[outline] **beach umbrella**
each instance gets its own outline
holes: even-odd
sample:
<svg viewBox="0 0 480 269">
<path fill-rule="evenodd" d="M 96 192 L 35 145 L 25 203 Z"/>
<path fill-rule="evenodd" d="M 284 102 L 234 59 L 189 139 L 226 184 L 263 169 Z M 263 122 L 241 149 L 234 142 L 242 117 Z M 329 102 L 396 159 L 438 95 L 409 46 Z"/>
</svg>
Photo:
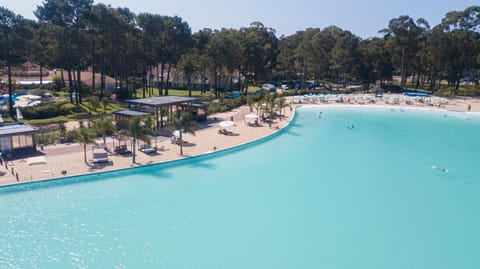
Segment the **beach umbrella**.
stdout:
<svg viewBox="0 0 480 269">
<path fill-rule="evenodd" d="M 227 121 L 223 121 L 219 123 L 219 126 L 223 128 L 225 128 L 230 127 L 235 125 L 235 123 L 234 122 L 230 120 L 225 120 Z"/>
<path fill-rule="evenodd" d="M 176 137 L 180 137 L 180 130 L 175 130 L 173 133 L 174 136 Z M 182 137 L 184 137 L 188 135 L 189 135 L 189 133 L 184 131 L 182 131 Z"/>
<path fill-rule="evenodd" d="M 248 114 L 244 116 L 246 117 L 244 118 L 249 119 L 258 119 L 258 116 L 255 114 Z"/>
</svg>

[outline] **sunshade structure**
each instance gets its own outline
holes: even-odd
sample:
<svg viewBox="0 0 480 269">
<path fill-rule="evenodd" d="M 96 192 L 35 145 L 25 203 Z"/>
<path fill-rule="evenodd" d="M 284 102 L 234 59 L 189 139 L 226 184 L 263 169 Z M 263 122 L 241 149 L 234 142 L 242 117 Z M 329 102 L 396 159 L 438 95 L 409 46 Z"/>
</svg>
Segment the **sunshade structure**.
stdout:
<svg viewBox="0 0 480 269">
<path fill-rule="evenodd" d="M 224 121 L 223 121 L 219 123 L 219 125 L 220 127 L 225 128 L 230 127 L 235 125 L 236 124 L 232 121 L 228 120 Z"/>
<path fill-rule="evenodd" d="M 255 113 L 251 113 L 244 116 L 245 123 L 248 123 L 248 125 L 252 126 L 252 123 L 249 121 L 254 121 L 254 126 L 258 126 L 258 117 L 259 119 L 258 115 L 254 114 Z"/>
<path fill-rule="evenodd" d="M 145 117 L 145 116 L 150 114 L 151 113 L 140 111 L 133 110 L 127 109 L 123 109 L 125 110 L 120 110 L 112 112 L 115 118 L 115 121 L 117 121 L 117 128 L 121 129 L 125 129 L 129 128 L 125 124 L 126 121 L 131 118 L 136 117 Z"/>
<path fill-rule="evenodd" d="M 199 103 L 201 98 L 194 97 L 172 96 L 160 96 L 158 97 L 151 97 L 147 98 L 126 100 L 130 107 L 133 106 L 148 107 L 154 109 L 153 113 L 155 116 L 155 120 L 157 129 L 163 128 L 163 116 L 167 115 L 160 115 L 161 108 L 166 108 L 167 113 L 171 115 L 177 114 L 177 117 L 181 111 L 191 111 L 192 113 L 197 119 L 202 118 L 206 118 L 206 105 Z"/>
<path fill-rule="evenodd" d="M 180 131 L 181 130 L 175 130 L 173 133 L 174 136 L 176 137 L 180 137 Z M 190 133 L 183 131 L 181 131 L 182 133 L 182 137 L 188 136 Z"/>
<path fill-rule="evenodd" d="M 258 116 L 255 114 L 248 114 L 244 116 L 246 119 L 258 119 Z"/>
<path fill-rule="evenodd" d="M 36 150 L 36 144 L 34 135 L 40 132 L 39 129 L 30 125 L 19 122 L 14 123 L 0 123 L 0 152 L 5 153 L 10 153 L 19 150 L 31 149 Z"/>
</svg>

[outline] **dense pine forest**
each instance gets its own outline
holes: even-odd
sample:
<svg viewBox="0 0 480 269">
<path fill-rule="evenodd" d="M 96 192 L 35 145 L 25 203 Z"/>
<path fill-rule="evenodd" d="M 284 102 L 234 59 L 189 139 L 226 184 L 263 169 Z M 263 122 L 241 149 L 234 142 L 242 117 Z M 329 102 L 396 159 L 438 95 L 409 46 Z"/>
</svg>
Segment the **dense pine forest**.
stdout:
<svg viewBox="0 0 480 269">
<path fill-rule="evenodd" d="M 465 80 L 478 82 L 478 71 L 480 67 L 480 6 L 469 7 L 462 11 L 451 11 L 446 14 L 439 25 L 431 26 L 426 20 L 403 15 L 393 19 L 378 28 L 383 38 L 363 39 L 350 32 L 335 26 L 305 29 L 288 36 L 277 36 L 275 30 L 259 22 L 253 22 L 249 26 L 238 29 L 203 29 L 193 34 L 188 22 L 177 16 L 168 16 L 146 13 L 135 14 L 127 8 L 114 8 L 101 3 L 93 4 L 93 0 L 46 0 L 34 10 L 35 20 L 29 20 L 15 14 L 6 7 L 0 7 L 0 67 L 2 79 L 12 91 L 11 69 L 26 62 L 38 64 L 42 68 L 52 68 L 64 70 L 67 75 L 64 79 L 72 103 L 81 102 L 82 94 L 94 91 L 101 100 L 105 91 L 105 76 L 114 77 L 122 93 L 129 97 L 136 88 L 154 84 L 160 95 L 168 95 L 172 72 L 180 72 L 187 86 L 200 83 L 204 89 L 213 89 L 218 96 L 229 79 L 237 91 L 245 91 L 250 86 L 272 81 L 295 82 L 302 88 L 307 81 L 329 81 L 345 85 L 352 82 L 367 85 L 389 81 L 394 75 L 401 78 L 397 87 L 404 88 L 407 82 L 410 87 L 425 89 L 434 92 L 438 90 L 441 83 L 456 91 Z M 98 89 L 88 89 L 81 82 L 80 72 L 88 70 L 101 74 Z"/>
</svg>

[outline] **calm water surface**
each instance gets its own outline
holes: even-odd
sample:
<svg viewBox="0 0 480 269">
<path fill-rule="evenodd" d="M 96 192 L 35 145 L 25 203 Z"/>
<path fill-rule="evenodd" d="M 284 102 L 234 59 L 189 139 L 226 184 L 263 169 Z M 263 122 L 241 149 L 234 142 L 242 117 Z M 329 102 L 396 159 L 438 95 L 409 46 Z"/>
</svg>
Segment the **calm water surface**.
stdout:
<svg viewBox="0 0 480 269">
<path fill-rule="evenodd" d="M 480 268 L 480 177 L 477 172 L 480 149 L 480 118 L 466 113 L 391 110 L 386 108 L 341 108 L 310 107 L 300 109 L 291 126 L 266 141 L 211 156 L 126 171 L 79 177 L 66 181 L 0 188 L 0 268 L 353 268 Z"/>
</svg>

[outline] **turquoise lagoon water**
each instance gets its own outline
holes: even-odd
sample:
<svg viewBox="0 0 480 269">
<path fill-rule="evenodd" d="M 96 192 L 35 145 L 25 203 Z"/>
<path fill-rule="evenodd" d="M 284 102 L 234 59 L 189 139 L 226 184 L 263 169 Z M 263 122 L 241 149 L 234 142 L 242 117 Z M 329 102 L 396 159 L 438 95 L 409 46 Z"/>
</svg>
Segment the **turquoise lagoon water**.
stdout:
<svg viewBox="0 0 480 269">
<path fill-rule="evenodd" d="M 480 268 L 480 181 L 478 161 L 480 150 L 480 119 L 469 114 L 422 111 L 403 111 L 384 108 L 345 108 L 301 107 L 290 127 L 262 142 L 209 156 L 143 168 L 75 178 L 64 181 L 0 188 L 0 268 L 400 268 Z"/>
</svg>

